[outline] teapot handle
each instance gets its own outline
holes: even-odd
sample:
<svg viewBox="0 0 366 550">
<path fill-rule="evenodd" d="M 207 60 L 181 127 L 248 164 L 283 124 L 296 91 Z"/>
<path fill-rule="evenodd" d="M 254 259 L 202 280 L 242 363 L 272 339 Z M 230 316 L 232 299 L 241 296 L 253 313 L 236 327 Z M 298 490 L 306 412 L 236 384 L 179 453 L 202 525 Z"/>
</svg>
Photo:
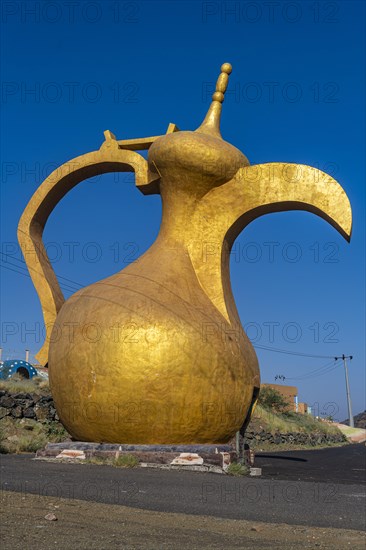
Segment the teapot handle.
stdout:
<svg viewBox="0 0 366 550">
<path fill-rule="evenodd" d="M 55 273 L 45 250 L 42 239 L 44 228 L 49 216 L 55 207 L 66 194 L 81 181 L 97 175 L 113 172 L 136 172 L 136 186 L 145 194 L 158 192 L 157 175 L 150 172 L 147 161 L 139 154 L 133 151 L 120 149 L 117 141 L 108 137 L 99 150 L 82 155 L 71 160 L 62 165 L 50 174 L 39 187 L 31 198 L 20 219 L 18 226 L 18 240 L 31 278 L 41 303 L 46 332 L 44 344 L 35 357 L 41 365 L 46 365 L 48 361 L 48 353 L 51 334 L 57 315 L 65 300 Z"/>
</svg>

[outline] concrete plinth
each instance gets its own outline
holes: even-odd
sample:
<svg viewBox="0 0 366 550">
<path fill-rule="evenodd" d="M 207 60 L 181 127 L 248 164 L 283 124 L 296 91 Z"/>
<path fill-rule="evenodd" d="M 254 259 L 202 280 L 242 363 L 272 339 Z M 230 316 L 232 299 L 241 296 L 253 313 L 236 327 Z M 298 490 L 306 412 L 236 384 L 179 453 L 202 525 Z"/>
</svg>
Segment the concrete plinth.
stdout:
<svg viewBox="0 0 366 550">
<path fill-rule="evenodd" d="M 61 443 L 48 443 L 44 449 L 36 451 L 36 459 L 55 460 L 85 460 L 93 457 L 106 459 L 120 457 L 124 455 L 132 455 L 137 459 L 140 466 L 149 467 L 162 467 L 172 469 L 189 469 L 197 471 L 210 471 L 225 472 L 231 463 L 237 456 L 232 446 L 228 445 L 137 445 L 79 442 L 65 442 Z"/>
</svg>

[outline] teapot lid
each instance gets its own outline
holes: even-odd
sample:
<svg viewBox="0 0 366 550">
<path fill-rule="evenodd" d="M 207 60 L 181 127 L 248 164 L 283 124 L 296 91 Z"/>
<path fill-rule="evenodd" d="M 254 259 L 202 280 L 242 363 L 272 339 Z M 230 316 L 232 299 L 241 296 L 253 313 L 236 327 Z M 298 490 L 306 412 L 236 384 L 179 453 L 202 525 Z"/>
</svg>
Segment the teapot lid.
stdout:
<svg viewBox="0 0 366 550">
<path fill-rule="evenodd" d="M 218 78 L 215 91 L 212 96 L 212 101 L 204 120 L 201 125 L 197 128 L 196 132 L 201 133 L 208 134 L 222 139 L 220 128 L 220 124 L 222 108 L 222 104 L 224 100 L 224 95 L 227 88 L 229 76 L 232 71 L 232 67 L 230 63 L 224 63 L 221 67 L 221 72 Z"/>
</svg>

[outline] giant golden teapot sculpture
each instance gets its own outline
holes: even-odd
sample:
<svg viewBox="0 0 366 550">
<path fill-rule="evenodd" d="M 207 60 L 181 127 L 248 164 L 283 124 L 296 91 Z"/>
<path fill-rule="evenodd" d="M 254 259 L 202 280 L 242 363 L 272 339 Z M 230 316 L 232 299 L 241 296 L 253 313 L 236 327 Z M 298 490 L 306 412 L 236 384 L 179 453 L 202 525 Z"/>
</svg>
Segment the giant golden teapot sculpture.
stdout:
<svg viewBox="0 0 366 550">
<path fill-rule="evenodd" d="M 48 364 L 50 385 L 60 419 L 72 436 L 80 441 L 145 444 L 225 443 L 239 430 L 244 430 L 258 395 L 260 379 L 256 353 L 242 328 L 232 293 L 229 274 L 229 254 L 236 237 L 251 221 L 267 213 L 291 210 L 304 210 L 315 213 L 330 223 L 349 241 L 351 233 L 352 217 L 350 203 L 343 189 L 333 178 L 317 169 L 305 165 L 272 163 L 251 166 L 243 153 L 222 139 L 220 132 L 220 116 L 231 67 L 227 62 L 222 66 L 210 108 L 201 126 L 196 131 L 181 131 L 172 123 L 164 136 L 118 141 L 109 130 L 100 149 L 69 161 L 52 173 L 35 192 L 19 221 L 18 238 L 32 279 L 41 302 L 47 334 L 45 342 L 37 357 L 41 364 Z M 64 195 L 83 180 L 99 174 L 118 171 L 135 173 L 136 185 L 143 194 L 159 193 L 162 197 L 163 211 L 160 232 L 155 242 L 141 258 L 116 274 L 77 292 L 65 301 L 42 243 L 42 234 L 49 215 Z M 148 162 L 137 151 L 149 148 Z"/>
</svg>

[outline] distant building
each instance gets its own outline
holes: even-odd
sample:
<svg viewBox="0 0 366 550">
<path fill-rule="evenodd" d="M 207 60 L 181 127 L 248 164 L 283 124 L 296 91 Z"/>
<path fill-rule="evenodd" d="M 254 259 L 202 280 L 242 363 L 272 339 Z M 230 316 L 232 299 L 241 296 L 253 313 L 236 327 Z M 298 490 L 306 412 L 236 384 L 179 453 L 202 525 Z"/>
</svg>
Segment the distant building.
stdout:
<svg viewBox="0 0 366 550">
<path fill-rule="evenodd" d="M 299 403 L 298 404 L 298 408 L 297 412 L 301 413 L 302 414 L 307 414 L 311 412 L 311 411 L 307 404 L 302 402 L 301 402 Z"/>
</svg>

